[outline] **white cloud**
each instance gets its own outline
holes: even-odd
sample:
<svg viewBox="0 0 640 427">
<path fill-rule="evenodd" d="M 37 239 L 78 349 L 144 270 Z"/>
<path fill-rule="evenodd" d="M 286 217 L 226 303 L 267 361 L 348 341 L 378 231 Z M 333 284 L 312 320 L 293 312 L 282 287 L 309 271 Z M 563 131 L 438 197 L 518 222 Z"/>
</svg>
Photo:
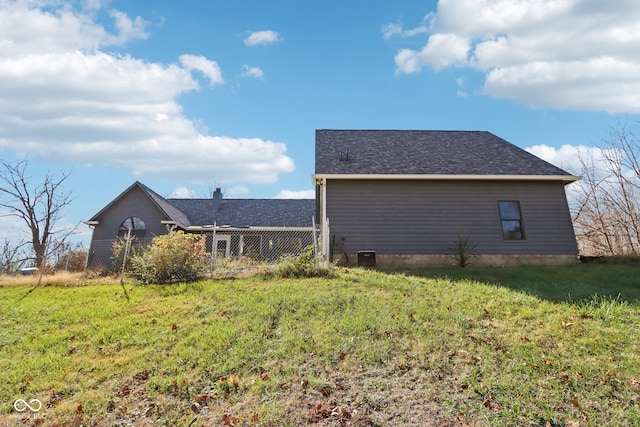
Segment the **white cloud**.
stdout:
<svg viewBox="0 0 640 427">
<path fill-rule="evenodd" d="M 115 40 L 118 45 L 134 39 L 143 39 L 147 38 L 149 34 L 145 30 L 146 22 L 141 17 L 137 17 L 132 20 L 125 13 L 115 10 L 110 13 L 115 21 L 115 26 L 119 31 Z"/>
<path fill-rule="evenodd" d="M 22 222 L 12 215 L 8 211 L 4 210 L 0 210 L 0 244 L 4 244 L 4 240 L 8 240 L 17 244 L 17 242 L 22 241 L 26 242 L 28 237 Z"/>
<path fill-rule="evenodd" d="M 465 90 L 464 91 L 464 87 L 466 83 L 466 79 L 464 77 L 460 77 L 456 79 L 456 83 L 458 87 L 458 89 L 457 93 L 458 97 L 465 98 L 469 97 L 469 93 Z"/>
<path fill-rule="evenodd" d="M 262 31 L 257 31 L 252 33 L 244 40 L 244 44 L 247 46 L 269 45 L 283 40 L 279 33 L 269 30 Z"/>
<path fill-rule="evenodd" d="M 205 75 L 210 81 L 210 85 L 221 84 L 225 83 L 221 71 L 216 61 L 212 61 L 203 56 L 188 55 L 186 54 L 179 57 L 180 61 L 186 69 L 199 71 Z"/>
<path fill-rule="evenodd" d="M 235 186 L 230 188 L 223 190 L 224 197 L 231 198 L 246 195 L 250 193 L 249 189 L 247 187 L 243 186 Z"/>
<path fill-rule="evenodd" d="M 264 78 L 264 74 L 263 70 L 257 67 L 251 67 L 247 65 L 243 65 L 242 69 L 243 71 L 242 75 L 243 77 L 254 78 L 262 80 Z"/>
<path fill-rule="evenodd" d="M 440 0 L 436 12 L 423 21 L 418 28 L 428 28 L 429 38 L 421 49 L 400 49 L 395 57 L 396 73 L 417 73 L 427 66 L 437 71 L 451 67 L 465 67 L 486 74 L 485 84 L 480 92 L 490 96 L 509 99 L 533 107 L 621 113 L 639 113 L 640 109 L 640 52 L 637 47 L 640 42 L 640 3 L 616 0 L 606 2 L 565 0 Z M 390 24 L 383 28 L 383 37 L 409 34 L 397 24 Z"/>
<path fill-rule="evenodd" d="M 278 199 L 315 199 L 315 190 L 282 190 L 273 198 Z"/>
<path fill-rule="evenodd" d="M 573 145 L 567 144 L 563 145 L 559 148 L 552 147 L 545 144 L 541 144 L 525 148 L 525 150 L 550 163 L 568 172 L 580 176 L 582 168 L 581 159 L 590 159 L 599 162 L 602 157 L 602 152 L 600 148 L 596 147 L 581 145 Z"/>
<path fill-rule="evenodd" d="M 383 25 L 381 30 L 382 30 L 384 40 L 385 39 L 389 39 L 394 36 L 398 35 L 404 37 L 413 37 L 422 34 L 428 34 L 430 30 L 432 22 L 433 12 L 424 17 L 422 21 L 417 27 L 408 29 L 404 29 L 402 23 L 399 21 L 395 23 L 391 23 Z"/>
<path fill-rule="evenodd" d="M 382 26 L 382 30 L 383 36 L 384 39 L 388 39 L 396 35 L 402 34 L 403 30 L 402 24 L 398 23 L 390 23 Z"/>
<path fill-rule="evenodd" d="M 140 17 L 131 19 L 121 12 L 110 11 L 117 33 L 110 33 L 94 22 L 93 15 L 100 5 L 96 3 L 87 3 L 83 10 L 75 10 L 54 0 L 31 1 L 27 0 L 0 0 L 0 6 L 0 58 L 12 57 L 24 54 L 52 54 L 70 52 L 76 50 L 91 51 L 101 46 L 121 45 L 132 40 L 149 37 L 144 29 L 146 22 Z"/>
<path fill-rule="evenodd" d="M 409 49 L 402 49 L 396 56 L 396 61 L 397 71 L 401 73 L 414 73 L 421 70 L 422 65 L 429 64 L 437 71 L 452 65 L 462 65 L 466 63 L 469 50 L 470 40 L 466 37 L 461 37 L 452 33 L 447 34 L 435 34 L 430 36 L 429 41 L 420 51 L 416 51 Z"/>
<path fill-rule="evenodd" d="M 169 198 L 186 199 L 190 199 L 195 198 L 195 194 L 196 194 L 195 190 L 192 189 L 187 187 L 177 187 L 170 193 Z"/>
<path fill-rule="evenodd" d="M 199 184 L 217 180 L 222 183 L 272 183 L 277 181 L 280 174 L 293 171 L 294 165 L 283 143 L 254 138 L 240 138 L 208 135 L 205 127 L 186 117 L 177 99 L 181 94 L 199 89 L 200 85 L 191 72 L 201 72 L 212 85 L 224 83 L 218 63 L 202 56 L 181 55 L 178 63 L 168 64 L 150 62 L 129 56 L 106 53 L 104 47 L 146 36 L 143 19 L 131 19 L 121 12 L 109 11 L 116 33 L 110 33 L 93 18 L 100 3 L 91 3 L 92 9 L 88 12 L 61 5 L 57 0 L 17 1 L 0 0 L 0 130 L 0 148 L 41 157 L 51 161 L 68 161 L 91 165 L 100 164 L 115 165 L 130 170 L 138 177 L 176 178 L 188 183 Z"/>
</svg>

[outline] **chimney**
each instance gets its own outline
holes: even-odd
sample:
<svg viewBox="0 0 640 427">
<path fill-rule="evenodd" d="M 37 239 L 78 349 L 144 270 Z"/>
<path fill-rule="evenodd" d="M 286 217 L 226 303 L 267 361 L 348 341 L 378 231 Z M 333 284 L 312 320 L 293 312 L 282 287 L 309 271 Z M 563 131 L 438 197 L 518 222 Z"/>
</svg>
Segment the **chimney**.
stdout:
<svg viewBox="0 0 640 427">
<path fill-rule="evenodd" d="M 213 201 L 214 199 L 214 210 L 216 211 L 220 209 L 222 203 L 223 197 L 221 190 L 221 188 L 217 187 L 213 193 L 212 196 Z"/>
</svg>

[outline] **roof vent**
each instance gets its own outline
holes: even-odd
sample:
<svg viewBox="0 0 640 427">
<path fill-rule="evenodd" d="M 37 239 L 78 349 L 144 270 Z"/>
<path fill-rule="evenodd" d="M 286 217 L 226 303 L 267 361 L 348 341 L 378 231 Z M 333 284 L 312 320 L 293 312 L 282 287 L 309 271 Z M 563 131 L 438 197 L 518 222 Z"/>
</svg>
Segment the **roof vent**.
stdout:
<svg viewBox="0 0 640 427">
<path fill-rule="evenodd" d="M 352 159 L 350 156 L 349 150 L 345 150 L 347 151 L 340 151 L 340 159 L 338 160 L 348 162 L 352 160 Z"/>
</svg>

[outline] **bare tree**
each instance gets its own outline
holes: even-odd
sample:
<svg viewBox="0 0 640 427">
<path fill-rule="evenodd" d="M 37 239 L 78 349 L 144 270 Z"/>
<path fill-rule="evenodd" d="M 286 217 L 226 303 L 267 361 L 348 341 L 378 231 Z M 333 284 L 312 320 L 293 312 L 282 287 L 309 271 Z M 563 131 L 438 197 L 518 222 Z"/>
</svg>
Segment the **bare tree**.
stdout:
<svg viewBox="0 0 640 427">
<path fill-rule="evenodd" d="M 13 164 L 0 159 L 2 169 L 0 173 L 0 207 L 7 211 L 3 215 L 16 217 L 27 226 L 30 234 L 30 242 L 33 248 L 36 265 L 41 266 L 45 259 L 47 247 L 50 242 L 56 222 L 61 219 L 63 210 L 72 202 L 71 193 L 66 191 L 63 185 L 71 173 L 65 172 L 58 176 L 47 172 L 42 181 L 36 184 L 32 184 L 32 177 L 28 175 L 28 160 L 20 160 Z"/>
<path fill-rule="evenodd" d="M 20 268 L 27 258 L 23 250 L 26 242 L 13 242 L 6 238 L 5 238 L 0 248 L 0 274 L 10 274 L 15 272 Z"/>
<path fill-rule="evenodd" d="M 640 140 L 636 129 L 619 123 L 617 127 L 611 129 L 603 147 L 599 148 L 597 158 L 587 155 L 580 158 L 583 179 L 576 185 L 577 203 L 574 210 L 573 221 L 582 254 L 595 255 L 640 255 Z"/>
</svg>

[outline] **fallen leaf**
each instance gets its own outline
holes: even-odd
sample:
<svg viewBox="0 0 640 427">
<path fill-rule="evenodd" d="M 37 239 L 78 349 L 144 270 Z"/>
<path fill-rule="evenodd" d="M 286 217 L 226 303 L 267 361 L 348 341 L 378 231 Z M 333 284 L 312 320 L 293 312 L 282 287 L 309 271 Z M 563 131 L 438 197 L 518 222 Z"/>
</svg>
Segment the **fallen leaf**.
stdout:
<svg viewBox="0 0 640 427">
<path fill-rule="evenodd" d="M 148 370 L 144 370 L 134 375 L 134 379 L 137 381 L 144 381 L 148 380 L 151 375 L 151 372 Z"/>
<path fill-rule="evenodd" d="M 116 394 L 119 397 L 125 396 L 129 395 L 131 391 L 130 387 L 129 387 L 125 385 L 125 386 L 120 389 Z"/>
<path fill-rule="evenodd" d="M 231 385 L 235 388 L 237 388 L 239 385 L 239 377 L 236 375 L 230 375 L 229 377 L 229 381 Z"/>
<path fill-rule="evenodd" d="M 569 401 L 573 406 L 578 407 L 579 407 L 579 404 L 577 400 L 575 399 L 570 399 Z"/>
</svg>

